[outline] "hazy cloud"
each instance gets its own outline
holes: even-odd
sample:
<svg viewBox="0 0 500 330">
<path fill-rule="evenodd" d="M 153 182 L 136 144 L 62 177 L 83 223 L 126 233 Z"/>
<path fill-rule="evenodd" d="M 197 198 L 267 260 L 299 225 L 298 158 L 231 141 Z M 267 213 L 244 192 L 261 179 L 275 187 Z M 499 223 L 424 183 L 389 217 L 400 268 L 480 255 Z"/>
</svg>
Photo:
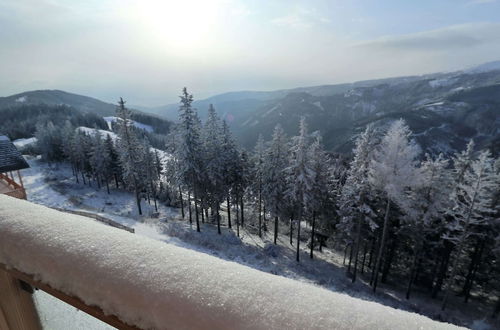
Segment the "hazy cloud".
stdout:
<svg viewBox="0 0 500 330">
<path fill-rule="evenodd" d="M 275 25 L 289 27 L 295 29 L 308 29 L 313 27 L 319 24 L 327 24 L 331 20 L 319 14 L 316 9 L 310 8 L 296 7 L 292 12 L 287 15 L 275 18 L 270 21 Z"/>
<path fill-rule="evenodd" d="M 363 42 L 353 45 L 356 47 L 369 49 L 382 50 L 423 51 L 446 51 L 454 49 L 466 49 L 485 44 L 492 44 L 500 42 L 500 23 L 481 23 L 479 24 L 471 24 L 452 26 L 440 29 L 399 36 L 384 37 L 373 40 Z"/>
</svg>

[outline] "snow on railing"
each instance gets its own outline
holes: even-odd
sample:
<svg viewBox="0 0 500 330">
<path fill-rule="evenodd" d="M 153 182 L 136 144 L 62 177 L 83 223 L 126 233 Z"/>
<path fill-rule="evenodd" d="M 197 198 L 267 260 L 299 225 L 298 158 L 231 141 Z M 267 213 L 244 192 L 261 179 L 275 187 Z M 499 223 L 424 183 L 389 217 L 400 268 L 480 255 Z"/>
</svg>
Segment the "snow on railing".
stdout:
<svg viewBox="0 0 500 330">
<path fill-rule="evenodd" d="M 97 306 L 106 314 L 115 316 L 122 321 L 141 328 L 170 329 L 450 329 L 455 327 L 449 324 L 439 323 L 420 315 L 395 309 L 376 303 L 361 300 L 289 279 L 261 272 L 251 268 L 191 250 L 178 247 L 136 235 L 89 220 L 81 216 L 64 213 L 25 201 L 0 195 L 0 263 L 17 272 L 27 275 L 49 287 L 79 299 L 89 306 Z"/>
</svg>

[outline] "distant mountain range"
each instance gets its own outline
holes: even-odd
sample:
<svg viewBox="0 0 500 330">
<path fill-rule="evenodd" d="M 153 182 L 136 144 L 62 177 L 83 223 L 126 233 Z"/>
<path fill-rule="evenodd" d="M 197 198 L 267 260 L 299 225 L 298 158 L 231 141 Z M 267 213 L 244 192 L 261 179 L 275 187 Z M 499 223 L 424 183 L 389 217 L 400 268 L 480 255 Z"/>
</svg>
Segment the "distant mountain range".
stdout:
<svg viewBox="0 0 500 330">
<path fill-rule="evenodd" d="M 116 105 L 104 102 L 94 98 L 89 97 L 58 90 L 37 90 L 35 91 L 29 91 L 5 97 L 0 97 L 0 108 L 10 107 L 25 104 L 32 104 L 63 105 L 67 105 L 80 111 L 85 112 L 91 112 L 103 116 L 110 116 L 116 114 Z"/>
<path fill-rule="evenodd" d="M 369 123 L 383 127 L 396 118 L 404 118 L 412 129 L 415 137 L 425 151 L 433 153 L 443 152 L 449 153 L 462 149 L 469 139 L 474 138 L 479 147 L 490 147 L 497 155 L 500 150 L 500 60 L 456 72 L 363 81 L 352 83 L 308 87 L 271 91 L 248 91 L 230 92 L 195 101 L 194 105 L 198 110 L 202 119 L 206 117 L 209 104 L 213 104 L 220 115 L 229 122 L 235 135 L 243 146 L 252 147 L 260 133 L 268 140 L 275 125 L 280 123 L 289 135 L 297 134 L 300 117 L 306 116 L 311 131 L 320 131 L 324 138 L 325 146 L 330 150 L 343 153 L 351 151 L 353 138 Z M 85 112 L 93 112 L 102 116 L 109 116 L 115 113 L 116 106 L 88 97 L 56 90 L 27 92 L 0 98 L 0 108 L 28 103 L 65 104 Z M 173 121 L 178 119 L 178 103 L 155 108 L 135 107 L 145 112 L 152 113 Z"/>
</svg>

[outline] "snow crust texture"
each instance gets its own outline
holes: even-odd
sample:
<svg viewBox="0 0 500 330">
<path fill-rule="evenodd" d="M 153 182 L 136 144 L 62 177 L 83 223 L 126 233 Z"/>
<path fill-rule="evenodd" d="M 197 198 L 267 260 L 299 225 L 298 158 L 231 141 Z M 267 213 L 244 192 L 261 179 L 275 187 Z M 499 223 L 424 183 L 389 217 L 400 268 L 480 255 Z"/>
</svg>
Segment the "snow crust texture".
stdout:
<svg viewBox="0 0 500 330">
<path fill-rule="evenodd" d="M 232 262 L 226 261 L 201 253 L 136 235 L 98 223 L 84 217 L 61 212 L 0 194 L 0 263 L 34 276 L 39 280 L 67 294 L 77 296 L 89 305 L 97 305 L 107 313 L 115 315 L 127 323 L 146 329 L 371 329 L 455 329 L 453 325 L 437 322 L 420 315 L 398 310 L 372 302 L 364 301 L 307 284 L 265 273 Z"/>
</svg>

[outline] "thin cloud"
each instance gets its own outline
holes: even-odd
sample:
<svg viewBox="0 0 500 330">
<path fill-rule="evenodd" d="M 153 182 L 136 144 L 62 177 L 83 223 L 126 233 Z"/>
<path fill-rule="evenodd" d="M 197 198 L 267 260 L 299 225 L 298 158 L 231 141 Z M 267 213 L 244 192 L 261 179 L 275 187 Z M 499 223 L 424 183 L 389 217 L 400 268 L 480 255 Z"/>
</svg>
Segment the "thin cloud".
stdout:
<svg viewBox="0 0 500 330">
<path fill-rule="evenodd" d="M 472 0 L 466 3 L 468 4 L 465 4 L 469 6 L 480 5 L 489 4 L 499 2 L 496 0 Z"/>
<path fill-rule="evenodd" d="M 315 26 L 323 24 L 327 24 L 331 22 L 329 19 L 321 15 L 313 8 L 310 9 L 306 8 L 299 8 L 294 9 L 290 14 L 272 19 L 271 23 L 278 26 L 289 27 L 295 29 L 309 29 Z"/>
<path fill-rule="evenodd" d="M 446 51 L 453 49 L 466 49 L 485 44 L 494 43 L 500 41 L 500 23 L 477 23 L 473 24 L 457 25 L 439 29 L 410 34 L 399 36 L 384 37 L 355 44 L 353 48 L 364 48 L 378 50 L 439 51 L 441 50 Z"/>
</svg>

